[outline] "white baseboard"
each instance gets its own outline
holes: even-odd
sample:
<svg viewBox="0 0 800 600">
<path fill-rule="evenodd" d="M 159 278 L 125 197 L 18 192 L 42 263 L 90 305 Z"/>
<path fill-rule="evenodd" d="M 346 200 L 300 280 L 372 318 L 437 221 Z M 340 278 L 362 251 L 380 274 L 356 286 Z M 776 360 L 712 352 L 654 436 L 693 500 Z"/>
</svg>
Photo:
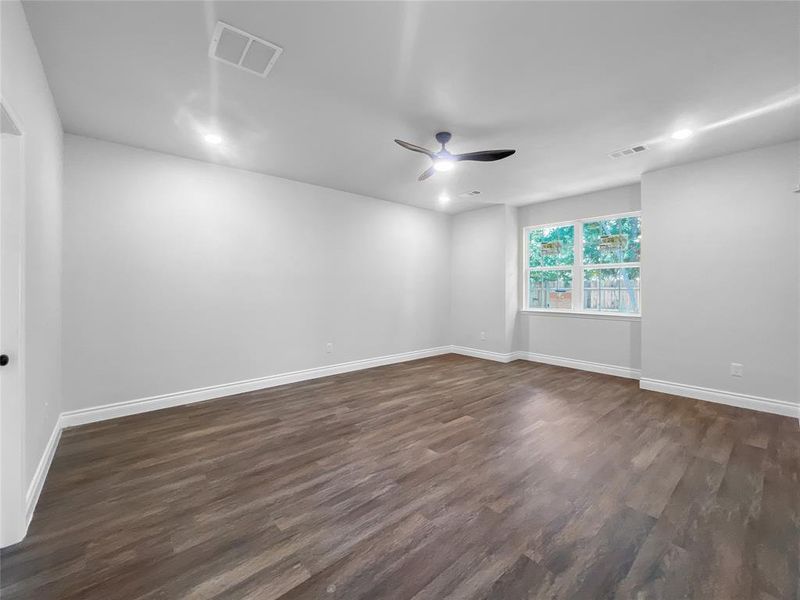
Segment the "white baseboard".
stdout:
<svg viewBox="0 0 800 600">
<path fill-rule="evenodd" d="M 38 464 L 32 480 L 26 493 L 25 502 L 26 513 L 25 518 L 25 527 L 26 531 L 31 521 L 37 503 L 45 482 L 46 477 L 56 451 L 61 435 L 62 427 L 60 417 L 56 422 L 43 454 Z"/>
<path fill-rule="evenodd" d="M 638 379 L 642 389 L 764 412 L 776 414 L 800 419 L 800 405 L 791 402 L 690 385 L 647 378 L 641 378 L 641 371 L 637 369 L 522 351 L 507 353 L 500 353 L 453 345 L 452 352 L 468 356 L 506 363 L 518 359 L 633 379 Z"/>
<path fill-rule="evenodd" d="M 452 353 L 503 363 L 507 363 L 515 359 L 514 353 L 500 353 L 492 351 L 454 345 L 449 348 Z"/>
<path fill-rule="evenodd" d="M 61 418 L 62 427 L 70 427 L 182 405 L 318 378 L 359 370 L 451 353 L 451 346 L 433 348 L 352 361 L 229 383 L 164 394 L 62 413 Z"/>
<path fill-rule="evenodd" d="M 549 355 L 522 351 L 514 352 L 516 358 L 530 361 L 581 370 L 621 377 L 635 379 L 639 379 L 641 374 L 640 370 L 626 367 Z"/>
<path fill-rule="evenodd" d="M 225 384 L 210 386 L 62 413 L 51 434 L 26 495 L 26 529 L 32 517 L 64 428 L 181 405 L 343 373 L 451 353 L 505 363 L 519 359 L 635 379 L 640 379 L 640 370 L 592 362 L 521 351 L 502 353 L 459 346 L 444 346 L 433 348 L 352 361 Z M 660 392 L 786 416 L 800 418 L 800 407 L 790 402 L 644 378 L 639 381 L 642 389 Z"/>
<path fill-rule="evenodd" d="M 684 384 L 647 378 L 642 378 L 639 385 L 642 389 L 659 392 L 748 409 L 791 417 L 800 418 L 800 405 L 786 401 L 755 396 Z"/>
<path fill-rule="evenodd" d="M 457 354 L 505 363 L 515 360 L 524 360 L 587 371 L 634 379 L 639 379 L 641 370 L 612 365 L 523 351 L 515 351 L 507 353 L 501 353 L 468 347 L 458 346 L 452 346 L 452 352 Z"/>
</svg>

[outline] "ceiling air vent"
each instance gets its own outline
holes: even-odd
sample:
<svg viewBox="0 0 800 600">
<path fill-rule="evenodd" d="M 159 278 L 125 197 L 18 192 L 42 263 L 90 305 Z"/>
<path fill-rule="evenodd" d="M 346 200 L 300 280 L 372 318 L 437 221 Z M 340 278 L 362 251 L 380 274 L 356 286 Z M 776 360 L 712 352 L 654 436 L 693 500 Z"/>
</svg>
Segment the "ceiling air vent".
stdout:
<svg viewBox="0 0 800 600">
<path fill-rule="evenodd" d="M 620 149 L 609 154 L 609 157 L 616 159 L 644 152 L 649 148 L 644 145 L 638 145 L 627 148 Z"/>
<path fill-rule="evenodd" d="M 220 21 L 216 25 L 212 38 L 209 50 L 209 56 L 238 68 L 265 78 L 282 52 L 283 48 Z"/>
<path fill-rule="evenodd" d="M 464 198 L 477 196 L 481 194 L 481 192 L 477 190 L 473 190 L 469 191 L 465 191 L 458 194 L 458 197 L 460 197 Z"/>
</svg>

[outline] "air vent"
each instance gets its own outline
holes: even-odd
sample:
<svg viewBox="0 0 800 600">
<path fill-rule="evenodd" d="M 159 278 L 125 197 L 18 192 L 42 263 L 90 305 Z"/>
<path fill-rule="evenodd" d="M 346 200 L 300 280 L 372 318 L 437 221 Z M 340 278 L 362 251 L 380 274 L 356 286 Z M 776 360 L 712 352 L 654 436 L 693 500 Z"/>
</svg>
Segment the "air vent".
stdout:
<svg viewBox="0 0 800 600">
<path fill-rule="evenodd" d="M 264 78 L 272 68 L 283 50 L 281 47 L 236 28 L 219 21 L 216 25 L 209 50 L 209 56 L 223 62 Z"/>
<path fill-rule="evenodd" d="M 627 148 L 620 149 L 609 154 L 610 158 L 617 159 L 629 156 L 647 151 L 648 147 L 644 145 L 638 145 Z"/>
<path fill-rule="evenodd" d="M 467 197 L 472 197 L 477 196 L 481 194 L 481 192 L 477 190 L 472 190 L 470 191 L 465 191 L 458 194 L 458 197 L 466 198 Z"/>
</svg>

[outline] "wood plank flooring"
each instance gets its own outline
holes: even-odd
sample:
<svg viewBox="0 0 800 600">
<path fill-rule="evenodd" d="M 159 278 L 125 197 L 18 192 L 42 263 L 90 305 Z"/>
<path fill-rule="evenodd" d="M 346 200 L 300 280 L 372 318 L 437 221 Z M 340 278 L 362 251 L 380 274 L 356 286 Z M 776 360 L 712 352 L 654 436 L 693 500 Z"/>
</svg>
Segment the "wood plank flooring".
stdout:
<svg viewBox="0 0 800 600">
<path fill-rule="evenodd" d="M 800 433 L 797 420 L 643 391 L 635 381 L 521 361 L 503 364 L 449 355 L 327 378 L 70 429 L 64 433 L 26 540 L 1 553 L 2 599 L 116 600 L 199 598 L 307 600 L 576 599 L 797 600 L 800 557 Z"/>
</svg>

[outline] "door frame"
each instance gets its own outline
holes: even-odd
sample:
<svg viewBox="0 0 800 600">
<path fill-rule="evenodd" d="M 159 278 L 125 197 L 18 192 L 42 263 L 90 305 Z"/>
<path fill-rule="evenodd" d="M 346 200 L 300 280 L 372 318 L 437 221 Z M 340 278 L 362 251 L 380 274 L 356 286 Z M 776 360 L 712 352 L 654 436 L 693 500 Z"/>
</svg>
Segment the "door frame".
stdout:
<svg viewBox="0 0 800 600">
<path fill-rule="evenodd" d="M 19 211 L 19 256 L 18 261 L 19 281 L 18 333 L 16 343 L 16 360 L 18 371 L 18 396 L 15 400 L 16 405 L 13 409 L 14 427 L 9 430 L 9 424 L 0 422 L 0 433 L 5 437 L 8 430 L 15 432 L 12 443 L 19 455 L 19 460 L 12 461 L 0 456 L 0 465 L 4 471 L 1 479 L 7 483 L 13 482 L 10 490 L 5 486 L 0 487 L 0 508 L 7 517 L 8 530 L 3 532 L 0 547 L 20 542 L 28 531 L 28 517 L 25 449 L 26 445 L 26 417 L 25 413 L 26 385 L 25 309 L 26 287 L 25 277 L 26 255 L 27 196 L 26 145 L 26 130 L 20 116 L 0 93 L 0 106 L 12 122 L 17 133 L 10 133 L 19 137 L 19 145 L 17 151 L 19 155 L 20 202 Z M 7 403 L 12 400 L 3 397 L 2 402 Z M 6 471 L 9 467 L 14 471 L 10 473 Z M 5 503 L 12 502 L 10 507 Z"/>
</svg>

